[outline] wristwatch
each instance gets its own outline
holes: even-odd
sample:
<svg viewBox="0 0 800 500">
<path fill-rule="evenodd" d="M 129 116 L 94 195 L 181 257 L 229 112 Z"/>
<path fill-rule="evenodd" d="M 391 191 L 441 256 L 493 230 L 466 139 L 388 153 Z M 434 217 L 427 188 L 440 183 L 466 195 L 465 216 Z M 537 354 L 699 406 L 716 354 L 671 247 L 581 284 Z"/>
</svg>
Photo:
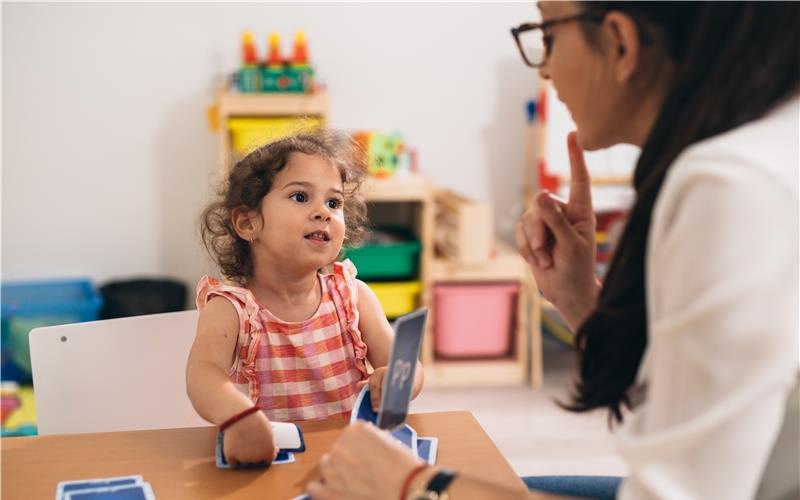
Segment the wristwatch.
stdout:
<svg viewBox="0 0 800 500">
<path fill-rule="evenodd" d="M 413 496 L 413 500 L 448 500 L 449 496 L 446 490 L 452 481 L 456 476 L 455 472 L 449 469 L 442 469 L 436 473 L 428 483 L 424 491 L 420 491 Z"/>
</svg>

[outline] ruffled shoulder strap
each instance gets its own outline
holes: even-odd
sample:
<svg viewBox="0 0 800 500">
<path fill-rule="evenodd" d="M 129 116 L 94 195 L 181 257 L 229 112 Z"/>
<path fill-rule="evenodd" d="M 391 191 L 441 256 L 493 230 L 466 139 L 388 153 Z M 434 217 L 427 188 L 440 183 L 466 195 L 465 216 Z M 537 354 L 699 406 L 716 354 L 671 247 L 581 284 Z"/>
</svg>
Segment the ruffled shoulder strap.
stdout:
<svg viewBox="0 0 800 500">
<path fill-rule="evenodd" d="M 239 327 L 238 344 L 239 348 L 245 347 L 244 353 L 237 349 L 237 360 L 231 370 L 230 375 L 238 370 L 244 378 L 248 381 L 249 393 L 252 400 L 256 402 L 260 394 L 260 386 L 255 368 L 255 360 L 260 338 L 266 330 L 266 324 L 259 313 L 260 307 L 253 294 L 245 288 L 224 283 L 214 277 L 204 276 L 198 283 L 196 291 L 196 302 L 198 309 L 202 310 L 212 297 L 219 296 L 226 298 L 235 308 L 239 317 Z"/>
<path fill-rule="evenodd" d="M 342 262 L 336 262 L 333 266 L 333 273 L 326 276 L 326 284 L 337 311 L 343 331 L 350 335 L 354 348 L 357 368 L 366 376 L 368 376 L 365 363 L 367 350 L 367 345 L 362 339 L 359 327 L 358 294 L 358 286 L 356 278 L 357 271 L 353 263 L 348 259 Z"/>
<path fill-rule="evenodd" d="M 249 333 L 253 327 L 262 331 L 264 326 L 259 314 L 260 307 L 254 296 L 248 289 L 238 286 L 227 284 L 214 277 L 205 276 L 197 283 L 196 294 L 196 304 L 198 309 L 202 310 L 210 299 L 215 296 L 219 296 L 224 297 L 230 301 L 238 313 L 240 320 L 241 329 L 243 333 Z"/>
</svg>

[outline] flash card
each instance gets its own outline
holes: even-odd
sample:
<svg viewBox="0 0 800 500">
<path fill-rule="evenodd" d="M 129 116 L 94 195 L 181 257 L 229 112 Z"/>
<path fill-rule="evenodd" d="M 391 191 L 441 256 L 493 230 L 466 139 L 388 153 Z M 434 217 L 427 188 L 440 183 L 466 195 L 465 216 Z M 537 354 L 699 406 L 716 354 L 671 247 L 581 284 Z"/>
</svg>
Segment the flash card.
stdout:
<svg viewBox="0 0 800 500">
<path fill-rule="evenodd" d="M 351 424 L 359 420 L 368 421 L 366 422 L 376 423 L 378 416 L 377 412 L 372 408 L 369 386 L 365 385 L 357 397 L 354 404 L 354 408 L 351 414 Z"/>
<path fill-rule="evenodd" d="M 431 465 L 435 464 L 436 462 L 438 447 L 438 438 L 432 437 L 421 437 L 417 439 L 418 456 Z"/>
<path fill-rule="evenodd" d="M 69 491 L 64 495 L 64 500 L 156 500 L 149 482 L 138 484 L 120 486 Z"/>
<path fill-rule="evenodd" d="M 254 463 L 230 465 L 224 455 L 224 449 L 223 445 L 224 439 L 224 433 L 220 432 L 217 435 L 215 450 L 216 466 L 221 469 L 234 468 L 244 469 L 265 467 L 269 464 L 263 461 Z M 271 463 L 277 465 L 281 464 L 294 463 L 295 461 L 294 453 L 281 449 Z M 301 452 L 305 449 L 305 444 L 302 442 Z"/>
<path fill-rule="evenodd" d="M 82 490 L 88 490 L 98 488 L 114 488 L 112 487 L 140 484 L 144 482 L 141 475 L 132 475 L 130 476 L 123 476 L 93 479 L 87 479 L 66 481 L 62 481 L 58 484 L 56 494 L 56 500 L 64 500 L 66 493 Z"/>
</svg>

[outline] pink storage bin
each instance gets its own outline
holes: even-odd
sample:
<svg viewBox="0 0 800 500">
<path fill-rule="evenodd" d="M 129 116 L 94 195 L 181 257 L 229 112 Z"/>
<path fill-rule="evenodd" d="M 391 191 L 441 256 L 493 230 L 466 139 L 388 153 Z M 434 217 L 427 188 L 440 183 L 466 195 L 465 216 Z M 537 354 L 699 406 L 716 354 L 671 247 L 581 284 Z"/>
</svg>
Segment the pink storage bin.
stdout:
<svg viewBox="0 0 800 500">
<path fill-rule="evenodd" d="M 436 356 L 446 358 L 502 357 L 509 354 L 512 329 L 515 324 L 517 299 L 519 291 L 519 283 L 483 283 L 481 284 L 440 284 L 434 286 L 434 348 Z"/>
</svg>

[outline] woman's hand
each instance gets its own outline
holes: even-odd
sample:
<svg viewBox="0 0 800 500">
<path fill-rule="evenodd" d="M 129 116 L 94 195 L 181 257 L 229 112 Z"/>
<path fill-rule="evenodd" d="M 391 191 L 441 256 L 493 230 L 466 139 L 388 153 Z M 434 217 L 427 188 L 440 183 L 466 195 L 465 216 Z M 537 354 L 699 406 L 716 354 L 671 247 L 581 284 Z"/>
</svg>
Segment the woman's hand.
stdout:
<svg viewBox="0 0 800 500">
<path fill-rule="evenodd" d="M 397 498 L 401 490 L 404 479 L 412 469 L 423 462 L 411 454 L 409 449 L 399 442 L 393 439 L 391 435 L 366 422 L 360 421 L 346 428 L 334 444 L 329 452 L 322 456 L 319 467 L 321 478 L 310 482 L 307 486 L 307 491 L 314 500 L 359 500 L 392 499 Z"/>
<path fill-rule="evenodd" d="M 583 156 L 583 151 L 577 143 L 576 132 L 570 132 L 567 142 L 571 167 L 571 174 L 569 200 L 565 203 L 546 191 L 537 193 L 532 207 L 524 213 L 516 231 L 516 240 L 519 251 L 529 264 L 539 289 L 559 310 L 574 332 L 595 307 L 600 286 L 594 271 L 596 248 L 595 236 L 596 222 L 592 207 L 589 175 Z"/>
<path fill-rule="evenodd" d="M 224 432 L 223 450 L 227 462 L 231 464 L 243 464 L 264 462 L 271 463 L 279 451 L 274 444 L 271 426 L 268 418 L 260 410 L 237 422 Z"/>
</svg>

